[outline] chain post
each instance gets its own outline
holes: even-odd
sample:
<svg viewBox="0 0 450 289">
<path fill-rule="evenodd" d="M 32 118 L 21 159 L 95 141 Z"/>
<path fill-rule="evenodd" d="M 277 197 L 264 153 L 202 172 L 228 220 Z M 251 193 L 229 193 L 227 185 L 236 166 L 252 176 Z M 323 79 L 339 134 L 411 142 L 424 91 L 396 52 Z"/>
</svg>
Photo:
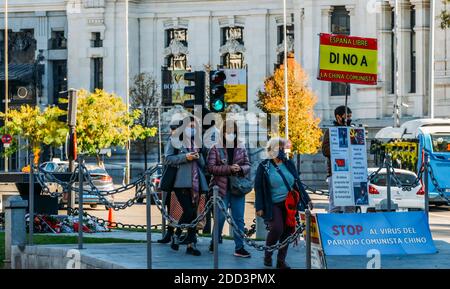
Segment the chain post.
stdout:
<svg viewBox="0 0 450 289">
<path fill-rule="evenodd" d="M 30 163 L 29 184 L 29 245 L 33 245 L 34 241 L 33 242 L 34 228 L 34 161 L 32 156 L 30 156 Z"/>
<path fill-rule="evenodd" d="M 214 211 L 214 218 L 213 239 L 214 259 L 214 269 L 218 269 L 219 266 L 218 251 L 219 231 L 219 217 L 218 198 L 219 188 L 216 184 L 213 188 Z"/>
<path fill-rule="evenodd" d="M 427 153 L 425 153 L 424 158 L 424 175 L 425 173 L 424 183 L 425 189 L 424 187 L 425 195 L 425 211 L 428 219 L 429 215 L 429 167 L 428 169 L 429 163 L 429 154 Z"/>
<path fill-rule="evenodd" d="M 387 175 L 386 173 L 387 181 L 387 211 L 390 212 L 391 212 L 392 208 L 391 203 L 391 158 L 390 154 L 387 154 L 386 157 L 386 169 Z"/>
<path fill-rule="evenodd" d="M 305 212 L 306 232 L 306 240 L 305 238 L 306 246 L 306 269 L 311 269 L 311 213 L 309 209 L 306 209 Z"/>
<path fill-rule="evenodd" d="M 84 193 L 83 188 L 83 181 L 84 177 L 83 166 L 83 159 L 82 155 L 78 155 L 78 179 L 79 183 L 78 198 L 78 205 L 79 209 L 78 220 L 78 249 L 83 249 L 83 211 L 84 213 L 83 206 L 84 199 L 83 196 Z"/>
<path fill-rule="evenodd" d="M 166 220 L 163 215 L 164 214 L 161 214 L 162 224 L 162 236 L 164 237 L 166 233 Z M 167 200 L 167 195 L 168 193 L 163 191 L 162 194 L 162 200 L 163 206 L 167 208 L 166 204 Z M 148 198 L 147 200 L 149 200 Z"/>
<path fill-rule="evenodd" d="M 146 204 L 147 224 L 147 228 L 146 232 L 147 236 L 147 269 L 152 269 L 152 252 L 151 239 L 152 241 L 151 234 L 151 199 L 150 180 L 150 176 L 148 173 L 146 176 Z"/>
</svg>

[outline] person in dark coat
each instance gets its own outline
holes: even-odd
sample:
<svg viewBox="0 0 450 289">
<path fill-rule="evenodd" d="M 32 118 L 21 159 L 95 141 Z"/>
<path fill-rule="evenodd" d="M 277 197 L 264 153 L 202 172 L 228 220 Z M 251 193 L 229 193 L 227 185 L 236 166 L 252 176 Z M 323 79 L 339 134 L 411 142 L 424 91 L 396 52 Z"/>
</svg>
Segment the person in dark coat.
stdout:
<svg viewBox="0 0 450 289">
<path fill-rule="evenodd" d="M 231 209 L 231 213 L 239 228 L 239 230 L 244 231 L 244 227 L 245 195 L 236 195 L 231 193 L 230 188 L 230 176 L 246 176 L 250 171 L 250 164 L 247 150 L 243 143 L 239 142 L 238 137 L 238 128 L 235 122 L 232 131 L 227 132 L 226 128 L 222 130 L 222 141 L 213 146 L 209 152 L 207 162 L 207 168 L 211 176 L 210 188 L 216 185 L 219 187 L 219 194 L 227 207 Z M 238 257 L 250 257 L 250 253 L 245 250 L 243 238 L 234 233 L 235 250 L 234 255 Z M 225 215 L 219 214 L 219 233 L 221 236 L 225 220 Z M 210 252 L 214 251 L 212 241 L 210 247 Z"/>
<path fill-rule="evenodd" d="M 174 132 L 167 146 L 165 153 L 165 165 L 177 166 L 177 172 L 173 187 L 176 196 L 183 210 L 182 216 L 179 221 L 180 224 L 189 224 L 196 218 L 198 205 L 200 198 L 200 194 L 208 192 L 208 185 L 204 173 L 206 165 L 205 161 L 197 145 L 201 136 L 198 123 L 195 121 L 194 117 L 190 117 L 190 122 L 181 133 L 178 130 Z M 187 248 L 186 253 L 196 256 L 202 255 L 195 245 L 196 239 L 196 228 L 189 228 L 186 237 Z M 181 233 L 181 229 L 177 229 L 176 233 L 173 237 L 171 248 L 178 251 L 179 243 L 177 238 Z"/>
<path fill-rule="evenodd" d="M 285 139 L 281 138 L 272 138 L 266 147 L 267 159 L 263 160 L 259 165 L 256 174 L 254 187 L 256 194 L 255 203 L 256 215 L 263 218 L 269 228 L 269 231 L 266 240 L 266 245 L 271 246 L 283 241 L 293 233 L 293 228 L 286 225 L 287 214 L 286 201 L 289 191 L 293 189 L 300 193 L 297 210 L 305 210 L 308 205 L 311 210 L 312 206 L 311 200 L 300 181 L 298 172 L 293 161 L 287 158 L 285 151 L 289 146 L 289 142 Z M 283 248 L 279 249 L 277 258 L 276 267 L 280 269 L 290 269 L 289 265 L 285 261 L 287 255 L 288 245 Z M 264 266 L 272 266 L 272 252 L 265 251 Z"/>
</svg>

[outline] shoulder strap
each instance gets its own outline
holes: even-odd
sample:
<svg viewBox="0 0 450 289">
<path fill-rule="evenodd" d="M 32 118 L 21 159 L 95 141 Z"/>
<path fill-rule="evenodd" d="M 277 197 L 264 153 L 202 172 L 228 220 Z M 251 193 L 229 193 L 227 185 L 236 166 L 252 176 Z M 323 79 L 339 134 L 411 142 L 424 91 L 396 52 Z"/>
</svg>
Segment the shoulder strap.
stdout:
<svg viewBox="0 0 450 289">
<path fill-rule="evenodd" d="M 283 180 L 283 181 L 285 185 L 288 190 L 288 192 L 292 190 L 292 189 L 289 185 L 284 174 L 278 166 L 272 159 L 271 161 L 272 165 L 273 165 Z"/>
<path fill-rule="evenodd" d="M 219 157 L 220 155 L 221 160 L 226 160 L 227 162 L 227 159 L 225 155 L 224 149 L 216 147 L 216 148 L 219 152 Z"/>
</svg>

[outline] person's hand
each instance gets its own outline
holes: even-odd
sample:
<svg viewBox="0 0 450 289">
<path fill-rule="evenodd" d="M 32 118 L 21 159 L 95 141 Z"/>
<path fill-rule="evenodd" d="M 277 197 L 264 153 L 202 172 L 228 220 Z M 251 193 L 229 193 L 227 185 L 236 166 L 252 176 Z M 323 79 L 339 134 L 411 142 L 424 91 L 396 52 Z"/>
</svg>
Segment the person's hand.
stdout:
<svg viewBox="0 0 450 289">
<path fill-rule="evenodd" d="M 233 166 L 230 166 L 232 172 L 234 173 L 238 173 L 241 169 L 239 165 L 235 164 L 231 165 Z"/>
<path fill-rule="evenodd" d="M 195 154 L 197 153 L 189 152 L 191 153 L 187 153 L 186 155 L 186 159 L 189 161 L 194 161 L 192 160 L 198 159 L 198 157 L 196 158 Z"/>
<path fill-rule="evenodd" d="M 260 211 L 256 211 L 256 215 L 259 217 L 262 217 L 264 215 L 264 211 L 262 210 L 258 210 Z"/>
</svg>

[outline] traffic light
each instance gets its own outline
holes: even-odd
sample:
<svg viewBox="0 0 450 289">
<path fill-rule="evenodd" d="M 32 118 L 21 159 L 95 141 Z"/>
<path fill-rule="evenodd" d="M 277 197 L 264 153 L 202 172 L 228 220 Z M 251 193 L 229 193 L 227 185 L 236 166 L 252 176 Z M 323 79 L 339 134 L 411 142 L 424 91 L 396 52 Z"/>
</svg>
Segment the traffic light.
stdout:
<svg viewBox="0 0 450 289">
<path fill-rule="evenodd" d="M 68 91 L 62 91 L 64 92 L 59 92 L 59 96 L 57 100 L 56 99 L 57 104 L 56 105 L 57 107 L 65 112 L 66 113 L 58 117 L 58 120 L 62 122 L 67 123 L 68 121 L 68 108 L 69 98 Z"/>
<path fill-rule="evenodd" d="M 204 106 L 205 86 L 205 73 L 202 71 L 197 71 L 193 72 L 188 72 L 184 74 L 184 80 L 187 81 L 194 82 L 194 85 L 184 87 L 184 93 L 193 95 L 194 99 L 187 100 L 183 103 L 185 108 L 194 108 L 194 105 L 200 105 Z"/>
<path fill-rule="evenodd" d="M 218 71 L 211 71 L 210 74 L 210 110 L 213 112 L 223 112 L 225 108 L 225 96 L 226 90 L 224 84 L 226 77 L 225 73 L 222 71 L 216 70 Z"/>
</svg>

